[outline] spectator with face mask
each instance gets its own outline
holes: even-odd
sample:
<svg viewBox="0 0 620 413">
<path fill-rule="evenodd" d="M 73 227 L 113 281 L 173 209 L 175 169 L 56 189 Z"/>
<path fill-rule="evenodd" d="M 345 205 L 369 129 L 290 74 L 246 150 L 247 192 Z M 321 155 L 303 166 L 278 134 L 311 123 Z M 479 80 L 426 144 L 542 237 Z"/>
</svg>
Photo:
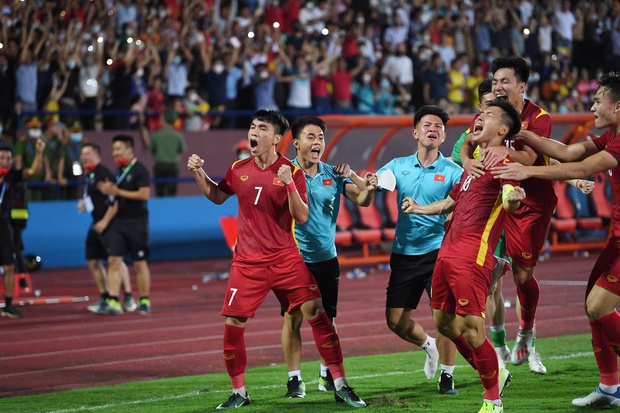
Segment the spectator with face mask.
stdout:
<svg viewBox="0 0 620 413">
<path fill-rule="evenodd" d="M 31 167 L 36 155 L 36 145 L 37 141 L 43 138 L 42 127 L 41 121 L 35 117 L 26 123 L 26 134 L 18 139 L 15 146 L 14 155 L 14 160 L 16 169 L 27 169 Z M 28 187 L 26 191 L 28 201 L 40 201 L 52 198 L 48 187 L 39 186 L 37 187 Z M 42 169 L 29 178 L 30 181 L 40 183 L 44 180 L 44 170 Z"/>
<path fill-rule="evenodd" d="M 237 145 L 235 151 L 238 160 L 243 160 L 249 158 L 251 155 L 249 143 L 248 143 L 247 139 L 242 139 Z"/>
<path fill-rule="evenodd" d="M 275 100 L 274 90 L 276 83 L 276 78 L 266 63 L 258 63 L 255 68 L 256 73 L 253 80 L 253 88 L 255 104 L 255 108 L 258 110 L 262 108 L 270 110 L 278 110 L 278 106 Z"/>
<path fill-rule="evenodd" d="M 58 165 L 57 178 L 61 188 L 61 199 L 69 200 L 70 199 L 78 199 L 81 193 L 78 183 L 81 179 L 83 175 L 83 169 L 80 160 L 80 155 L 82 146 L 86 141 L 83 136 L 82 126 L 76 121 L 69 129 L 69 139 L 62 145 Z"/>
</svg>

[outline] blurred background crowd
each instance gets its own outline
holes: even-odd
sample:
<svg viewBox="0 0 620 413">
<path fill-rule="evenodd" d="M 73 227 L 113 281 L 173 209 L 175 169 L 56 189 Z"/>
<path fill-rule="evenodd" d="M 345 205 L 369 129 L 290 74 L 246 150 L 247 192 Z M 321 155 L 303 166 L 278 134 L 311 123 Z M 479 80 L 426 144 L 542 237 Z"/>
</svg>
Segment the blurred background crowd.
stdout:
<svg viewBox="0 0 620 413">
<path fill-rule="evenodd" d="M 553 113 L 587 111 L 600 73 L 620 67 L 620 0 L 316 0 L 0 0 L 0 116 L 4 139 L 14 139 L 18 123 L 22 127 L 35 114 L 43 132 L 68 140 L 83 130 L 132 128 L 153 131 L 162 128 L 164 108 L 175 109 L 174 129 L 196 131 L 234 126 L 228 113 L 261 108 L 278 109 L 293 114 L 310 112 L 317 114 L 340 113 L 383 114 L 413 113 L 417 107 L 431 103 L 440 105 L 453 114 L 476 111 L 478 85 L 488 74 L 489 63 L 496 57 L 511 54 L 526 56 L 532 67 L 526 95 Z"/>
</svg>

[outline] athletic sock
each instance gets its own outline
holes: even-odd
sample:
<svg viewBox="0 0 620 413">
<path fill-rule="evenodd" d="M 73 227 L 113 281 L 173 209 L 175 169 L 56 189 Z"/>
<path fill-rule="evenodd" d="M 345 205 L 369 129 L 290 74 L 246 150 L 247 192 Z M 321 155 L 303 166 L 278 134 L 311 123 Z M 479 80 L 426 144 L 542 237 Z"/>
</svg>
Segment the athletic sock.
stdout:
<svg viewBox="0 0 620 413">
<path fill-rule="evenodd" d="M 5 306 L 7 307 L 12 305 L 13 297 L 9 297 L 5 296 Z"/>
<path fill-rule="evenodd" d="M 484 397 L 485 399 L 495 401 L 500 400 L 499 387 L 499 369 L 497 356 L 493 347 L 490 341 L 487 339 L 480 346 L 473 351 L 474 358 L 482 384 L 485 390 Z"/>
<path fill-rule="evenodd" d="M 607 331 L 608 328 L 616 329 L 620 328 L 619 317 L 618 312 L 614 312 L 597 320 L 591 320 L 590 325 L 592 333 L 592 345 L 599 372 L 601 384 L 607 386 L 615 386 L 619 384 L 618 375 L 618 355 L 614 348 L 618 348 L 618 342 L 612 342 L 609 338 L 618 340 L 618 332 Z"/>
<path fill-rule="evenodd" d="M 506 333 L 505 329 L 504 324 L 496 326 L 490 326 L 490 332 L 491 338 L 494 347 L 499 348 L 506 346 Z"/>
<path fill-rule="evenodd" d="M 309 321 L 317 348 L 321 357 L 327 365 L 334 379 L 340 378 L 345 376 L 342 351 L 340 344 L 339 338 L 333 326 L 326 313 L 320 315 L 315 317 Z"/>
<path fill-rule="evenodd" d="M 473 368 L 477 370 L 476 363 L 474 359 L 473 352 L 472 348 L 469 345 L 462 334 L 453 340 L 456 347 L 459 352 L 463 357 Z"/>
<path fill-rule="evenodd" d="M 444 372 L 451 375 L 454 375 L 455 366 L 453 365 L 448 365 L 440 364 L 440 369 L 441 373 L 445 373 Z"/>
<path fill-rule="evenodd" d="M 299 381 L 302 381 L 301 371 L 299 370 L 288 371 L 288 378 L 297 377 Z"/>
<path fill-rule="evenodd" d="M 519 328 L 525 330 L 532 330 L 534 325 L 535 317 L 540 294 L 540 287 L 536 278 L 533 277 L 521 285 L 517 284 L 517 293 L 521 307 L 521 320 Z"/>
<path fill-rule="evenodd" d="M 328 371 L 328 367 L 322 364 L 320 364 L 320 376 L 325 377 L 327 376 L 329 369 Z"/>
<path fill-rule="evenodd" d="M 247 362 L 247 357 L 244 336 L 245 329 L 243 328 L 227 324 L 225 324 L 224 340 L 224 349 L 223 354 L 226 366 L 233 388 L 238 389 L 245 385 L 245 379 L 244 375 Z"/>
</svg>

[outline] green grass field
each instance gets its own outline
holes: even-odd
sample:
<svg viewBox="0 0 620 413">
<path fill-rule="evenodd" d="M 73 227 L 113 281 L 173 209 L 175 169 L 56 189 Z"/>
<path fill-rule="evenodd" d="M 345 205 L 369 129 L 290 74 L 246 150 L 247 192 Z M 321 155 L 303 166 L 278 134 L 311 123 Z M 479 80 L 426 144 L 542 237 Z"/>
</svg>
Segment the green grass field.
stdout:
<svg viewBox="0 0 620 413">
<path fill-rule="evenodd" d="M 39 412 L 67 413 L 72 412 L 133 412 L 137 413 L 170 412 L 186 413 L 214 411 L 216 406 L 227 399 L 231 392 L 227 374 L 208 374 L 84 389 L 25 397 L 17 397 L 0 400 L 0 412 L 14 413 Z M 417 412 L 458 413 L 476 413 L 482 402 L 482 386 L 475 371 L 459 356 L 455 373 L 455 385 L 460 394 L 456 396 L 438 395 L 435 381 L 427 381 L 422 370 L 425 352 L 413 351 L 405 353 L 351 358 L 346 359 L 347 375 L 357 394 L 368 403 L 366 411 L 381 412 L 394 412 L 406 410 Z M 504 394 L 505 412 L 586 412 L 595 410 L 574 408 L 571 404 L 572 398 L 585 395 L 595 389 L 599 379 L 588 335 L 538 339 L 538 347 L 549 373 L 543 376 L 531 374 L 527 366 L 508 366 L 514 378 Z M 242 412 L 345 412 L 353 409 L 336 403 L 332 394 L 317 391 L 318 361 L 302 363 L 302 371 L 307 387 L 306 399 L 285 399 L 287 373 L 284 365 L 252 369 L 246 373 L 247 388 L 252 399 L 251 406 L 242 408 Z"/>
</svg>

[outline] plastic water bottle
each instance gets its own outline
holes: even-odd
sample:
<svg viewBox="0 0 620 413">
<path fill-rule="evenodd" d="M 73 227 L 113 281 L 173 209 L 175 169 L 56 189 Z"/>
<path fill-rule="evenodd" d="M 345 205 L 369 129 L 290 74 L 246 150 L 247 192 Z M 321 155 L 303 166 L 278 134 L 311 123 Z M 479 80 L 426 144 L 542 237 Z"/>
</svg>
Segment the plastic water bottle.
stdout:
<svg viewBox="0 0 620 413">
<path fill-rule="evenodd" d="M 377 269 L 383 271 L 389 271 L 390 269 L 390 267 L 389 263 L 380 263 L 379 265 L 378 263 Z"/>
<path fill-rule="evenodd" d="M 545 261 L 550 259 L 551 253 L 550 248 L 550 244 L 548 240 L 546 240 L 544 244 L 543 254 L 541 258 L 543 259 L 540 261 Z"/>
<path fill-rule="evenodd" d="M 228 279 L 229 278 L 229 274 L 228 272 L 224 272 L 216 275 L 216 279 L 219 281 L 224 281 Z"/>
<path fill-rule="evenodd" d="M 573 251 L 573 257 L 578 258 L 585 258 L 589 257 L 589 251 L 583 250 Z"/>
<path fill-rule="evenodd" d="M 363 270 L 365 269 L 360 268 L 356 268 L 352 271 L 350 271 L 346 273 L 346 277 L 349 279 L 358 279 L 366 277 L 366 271 Z"/>
</svg>

